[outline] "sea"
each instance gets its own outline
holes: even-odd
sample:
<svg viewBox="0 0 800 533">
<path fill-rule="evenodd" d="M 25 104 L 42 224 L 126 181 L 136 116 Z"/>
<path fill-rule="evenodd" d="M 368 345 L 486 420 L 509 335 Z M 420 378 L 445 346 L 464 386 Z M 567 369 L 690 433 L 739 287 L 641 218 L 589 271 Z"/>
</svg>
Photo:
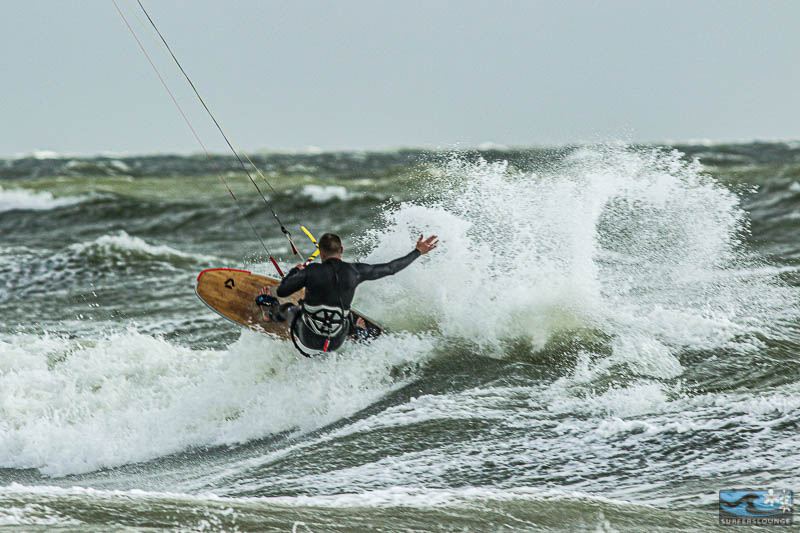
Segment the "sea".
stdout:
<svg viewBox="0 0 800 533">
<path fill-rule="evenodd" d="M 800 142 L 694 143 L 651 145 L 620 143 L 528 148 L 272 153 L 252 153 L 254 186 L 233 155 L 213 155 L 221 177 L 203 155 L 105 155 L 88 158 L 40 151 L 0 160 L 0 530 L 34 532 L 180 531 L 359 532 L 643 532 L 732 531 L 719 523 L 719 491 L 735 489 L 800 489 Z M 315 249 L 299 229 L 301 223 L 316 235 L 331 231 L 343 236 L 346 260 L 380 263 L 408 253 L 420 235 L 438 234 L 441 246 L 394 276 L 360 285 L 353 306 L 381 323 L 388 334 L 322 357 L 303 358 L 289 342 L 238 327 L 210 311 L 194 294 L 197 274 L 208 267 L 232 267 L 275 276 L 267 249 L 285 271 Z M 267 204 L 278 214 L 304 257 L 294 256 Z"/>
</svg>

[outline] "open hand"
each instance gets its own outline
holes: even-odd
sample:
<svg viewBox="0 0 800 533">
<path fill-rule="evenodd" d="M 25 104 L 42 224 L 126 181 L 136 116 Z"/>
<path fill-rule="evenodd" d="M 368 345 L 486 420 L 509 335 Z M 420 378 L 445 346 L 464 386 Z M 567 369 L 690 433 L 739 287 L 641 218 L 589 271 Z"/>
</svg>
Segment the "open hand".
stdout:
<svg viewBox="0 0 800 533">
<path fill-rule="evenodd" d="M 423 235 L 420 235 L 415 248 L 423 255 L 429 252 L 437 247 L 439 242 L 437 235 L 431 235 L 428 239 L 424 239 Z"/>
</svg>

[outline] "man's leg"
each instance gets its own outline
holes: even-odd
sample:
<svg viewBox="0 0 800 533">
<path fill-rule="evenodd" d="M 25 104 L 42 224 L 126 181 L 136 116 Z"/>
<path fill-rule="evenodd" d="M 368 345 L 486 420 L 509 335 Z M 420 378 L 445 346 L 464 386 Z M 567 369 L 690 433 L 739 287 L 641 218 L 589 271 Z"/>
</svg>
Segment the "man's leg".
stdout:
<svg viewBox="0 0 800 533">
<path fill-rule="evenodd" d="M 284 303 L 279 306 L 274 314 L 276 321 L 280 322 L 287 321 L 291 324 L 293 321 L 296 314 L 300 309 L 300 306 L 295 305 L 291 303 Z"/>
</svg>

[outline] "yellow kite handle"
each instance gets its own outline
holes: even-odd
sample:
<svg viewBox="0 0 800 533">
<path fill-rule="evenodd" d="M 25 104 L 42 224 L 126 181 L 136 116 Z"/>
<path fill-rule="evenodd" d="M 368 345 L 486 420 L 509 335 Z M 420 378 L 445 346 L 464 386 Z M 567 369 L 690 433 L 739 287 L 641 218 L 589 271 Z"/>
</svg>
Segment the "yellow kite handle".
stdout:
<svg viewBox="0 0 800 533">
<path fill-rule="evenodd" d="M 317 241 L 314 237 L 306 227 L 301 225 L 301 229 L 310 240 L 314 243 L 317 248 L 315 252 L 307 259 L 305 263 L 308 264 L 314 261 L 314 260 L 320 253 Z"/>
<path fill-rule="evenodd" d="M 319 245 L 314 237 L 306 227 L 301 225 L 301 229 L 312 242 L 316 245 Z"/>
</svg>

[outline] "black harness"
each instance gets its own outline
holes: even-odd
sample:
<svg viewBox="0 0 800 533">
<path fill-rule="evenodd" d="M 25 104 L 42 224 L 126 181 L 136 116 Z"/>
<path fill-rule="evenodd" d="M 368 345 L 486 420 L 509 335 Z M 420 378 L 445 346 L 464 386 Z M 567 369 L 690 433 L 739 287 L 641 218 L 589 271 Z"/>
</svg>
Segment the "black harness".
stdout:
<svg viewBox="0 0 800 533">
<path fill-rule="evenodd" d="M 307 357 L 313 356 L 301 348 L 302 343 L 297 334 L 298 320 L 302 319 L 303 323 L 311 333 L 325 339 L 322 351 L 327 353 L 331 340 L 348 333 L 350 328 L 350 311 L 345 309 L 341 297 L 341 291 L 339 277 L 335 267 L 332 262 L 329 264 L 332 270 L 338 295 L 339 307 L 323 305 L 312 306 L 308 305 L 303 301 L 299 312 L 295 314 L 290 327 L 290 335 L 296 349 L 303 355 Z"/>
</svg>

